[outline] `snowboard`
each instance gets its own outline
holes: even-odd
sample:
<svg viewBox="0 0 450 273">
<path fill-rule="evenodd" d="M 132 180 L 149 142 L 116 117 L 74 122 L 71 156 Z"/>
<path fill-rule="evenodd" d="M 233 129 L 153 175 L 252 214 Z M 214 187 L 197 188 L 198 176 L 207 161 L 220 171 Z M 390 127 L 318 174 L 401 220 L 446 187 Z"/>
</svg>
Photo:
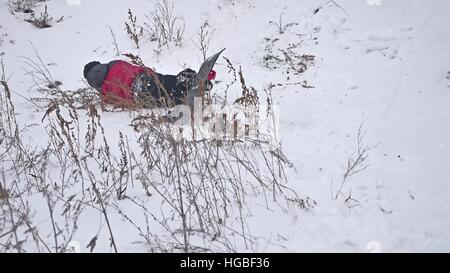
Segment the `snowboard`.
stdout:
<svg viewBox="0 0 450 273">
<path fill-rule="evenodd" d="M 205 84 L 209 74 L 213 68 L 218 59 L 221 54 L 225 49 L 225 48 L 219 52 L 209 57 L 203 62 L 198 71 L 196 76 L 195 81 L 192 85 L 192 89 L 188 90 L 187 97 L 187 101 L 190 106 L 193 106 L 194 102 L 194 98 L 197 97 L 202 96 L 201 92 L 202 92 L 201 88 L 202 84 Z"/>
</svg>

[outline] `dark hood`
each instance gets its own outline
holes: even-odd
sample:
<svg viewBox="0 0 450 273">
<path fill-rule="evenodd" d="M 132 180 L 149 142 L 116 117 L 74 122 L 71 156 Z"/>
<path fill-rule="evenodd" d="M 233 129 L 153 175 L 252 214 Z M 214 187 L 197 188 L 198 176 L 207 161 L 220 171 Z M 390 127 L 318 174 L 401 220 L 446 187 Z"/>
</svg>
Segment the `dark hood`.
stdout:
<svg viewBox="0 0 450 273">
<path fill-rule="evenodd" d="M 101 64 L 99 63 L 94 66 L 87 72 L 86 77 L 87 82 L 88 80 L 89 85 L 97 89 L 100 89 L 108 73 L 109 69 L 109 64 Z"/>
</svg>

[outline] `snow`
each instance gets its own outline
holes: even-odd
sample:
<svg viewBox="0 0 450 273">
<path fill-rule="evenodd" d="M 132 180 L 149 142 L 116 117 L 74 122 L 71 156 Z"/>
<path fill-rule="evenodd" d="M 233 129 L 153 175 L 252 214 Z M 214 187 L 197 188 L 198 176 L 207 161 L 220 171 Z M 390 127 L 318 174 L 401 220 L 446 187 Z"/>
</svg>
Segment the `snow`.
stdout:
<svg viewBox="0 0 450 273">
<path fill-rule="evenodd" d="M 78 1 L 51 0 L 45 3 L 54 19 L 64 16 L 63 21 L 48 29 L 38 29 L 9 13 L 6 0 L 0 0 L 0 36 L 3 41 L 0 45 L 18 117 L 20 124 L 37 124 L 27 132 L 27 144 L 44 145 L 42 122 L 43 111 L 33 111 L 26 99 L 37 96 L 32 79 L 26 73 L 25 58 L 35 59 L 34 47 L 44 60 L 55 79 L 63 82 L 62 89 L 73 90 L 85 86 L 82 73 L 83 65 L 92 60 L 104 62 L 123 57 L 116 56 L 108 26 L 113 29 L 121 52 L 139 55 L 147 65 L 161 73 L 174 74 L 186 67 L 197 69 L 201 63 L 201 54 L 193 42 L 202 22 L 206 19 L 215 30 L 210 46 L 210 54 L 226 47 L 224 54 L 237 68 L 241 66 L 248 84 L 261 92 L 270 83 L 283 85 L 274 87 L 272 93 L 280 108 L 281 135 L 284 152 L 295 167 L 287 169 L 288 185 L 304 196 L 308 196 L 318 203 L 311 211 L 298 211 L 298 222 L 277 210 L 268 211 L 256 202 L 248 205 L 257 212 L 247 219 L 250 231 L 263 239 L 255 251 L 283 252 L 368 252 L 374 244 L 383 252 L 450 252 L 450 80 L 448 76 L 450 69 L 449 1 L 399 0 L 379 1 L 380 5 L 370 5 L 371 1 L 359 0 L 336 1 L 340 8 L 325 0 L 312 1 L 234 0 L 175 1 L 175 13 L 183 17 L 185 22 L 184 42 L 182 47 L 171 46 L 155 54 L 156 44 L 145 40 L 138 51 L 124 30 L 129 8 L 142 23 L 156 1 L 137 0 L 133 1 L 102 0 Z M 302 41 L 296 53 L 315 55 L 315 64 L 302 74 L 288 77 L 283 67 L 272 69 L 264 67 L 263 59 L 269 42 L 265 38 L 278 40 L 273 43 L 273 52 L 279 54 L 278 49 L 286 49 L 290 43 Z M 367 169 L 349 178 L 343 190 L 358 201 L 344 202 L 345 198 L 333 198 L 342 180 L 348 157 L 356 152 L 358 127 L 362 124 L 364 144 L 377 146 L 369 152 Z M 78 230 L 73 239 L 84 248 L 99 229 L 96 252 L 111 252 L 106 226 L 98 212 L 90 212 L 80 219 Z M 120 252 L 148 251 L 145 247 L 133 243 L 140 238 L 116 213 L 111 220 Z M 129 125 L 133 116 L 125 112 L 102 112 L 102 120 L 106 134 L 117 141 L 117 131 L 126 132 L 132 142 L 136 137 Z M 220 95 L 230 78 L 224 59 L 219 59 L 216 68 L 219 82 L 214 89 Z M 281 12 L 283 24 L 297 23 L 279 34 L 276 26 L 268 21 L 278 22 Z M 313 87 L 309 89 L 296 85 L 284 85 L 305 80 Z M 126 214 L 136 219 L 142 218 L 140 212 L 128 209 Z M 158 211 L 157 202 L 148 200 L 147 207 Z M 46 215 L 39 224 L 45 229 L 49 220 Z M 232 98 L 240 92 L 238 87 L 229 91 Z M 143 194 L 137 189 L 130 189 L 134 194 Z M 241 246 L 238 251 L 250 251 Z M 124 203 L 124 210 L 131 207 Z M 31 244 L 29 251 L 36 251 Z"/>
</svg>

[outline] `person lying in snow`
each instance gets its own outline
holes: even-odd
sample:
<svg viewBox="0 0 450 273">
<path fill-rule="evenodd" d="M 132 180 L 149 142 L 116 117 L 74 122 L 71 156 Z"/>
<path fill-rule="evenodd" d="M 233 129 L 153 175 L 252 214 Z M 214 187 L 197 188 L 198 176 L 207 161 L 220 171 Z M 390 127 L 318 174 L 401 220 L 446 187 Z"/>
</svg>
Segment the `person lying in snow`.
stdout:
<svg viewBox="0 0 450 273">
<path fill-rule="evenodd" d="M 186 69 L 175 75 L 166 75 L 160 74 L 149 68 L 135 65 L 125 61 L 117 60 L 105 64 L 95 61 L 89 63 L 85 65 L 83 74 L 89 85 L 100 91 L 101 97 L 103 102 L 113 104 L 117 106 L 128 107 L 136 106 L 140 107 L 157 106 L 172 106 L 185 103 L 185 98 L 190 87 L 196 75 L 195 71 L 191 69 Z M 210 91 L 212 87 L 211 81 L 215 79 L 216 72 L 211 69 L 206 84 L 206 91 Z"/>
</svg>

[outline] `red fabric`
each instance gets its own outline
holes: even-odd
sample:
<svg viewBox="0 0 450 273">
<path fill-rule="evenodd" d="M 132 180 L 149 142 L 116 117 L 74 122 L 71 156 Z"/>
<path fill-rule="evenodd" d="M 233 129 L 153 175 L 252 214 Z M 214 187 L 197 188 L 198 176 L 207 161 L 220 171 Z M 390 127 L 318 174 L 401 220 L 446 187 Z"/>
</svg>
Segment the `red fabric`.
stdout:
<svg viewBox="0 0 450 273">
<path fill-rule="evenodd" d="M 213 70 L 212 69 L 208 75 L 208 80 L 211 81 L 215 79 L 216 77 L 216 71 Z"/>
<path fill-rule="evenodd" d="M 124 61 L 117 61 L 110 69 L 102 86 L 102 91 L 103 99 L 108 102 L 114 103 L 121 102 L 128 103 L 133 102 L 133 95 L 131 89 L 133 83 L 137 75 L 146 71 L 146 68 L 134 65 Z"/>
</svg>

